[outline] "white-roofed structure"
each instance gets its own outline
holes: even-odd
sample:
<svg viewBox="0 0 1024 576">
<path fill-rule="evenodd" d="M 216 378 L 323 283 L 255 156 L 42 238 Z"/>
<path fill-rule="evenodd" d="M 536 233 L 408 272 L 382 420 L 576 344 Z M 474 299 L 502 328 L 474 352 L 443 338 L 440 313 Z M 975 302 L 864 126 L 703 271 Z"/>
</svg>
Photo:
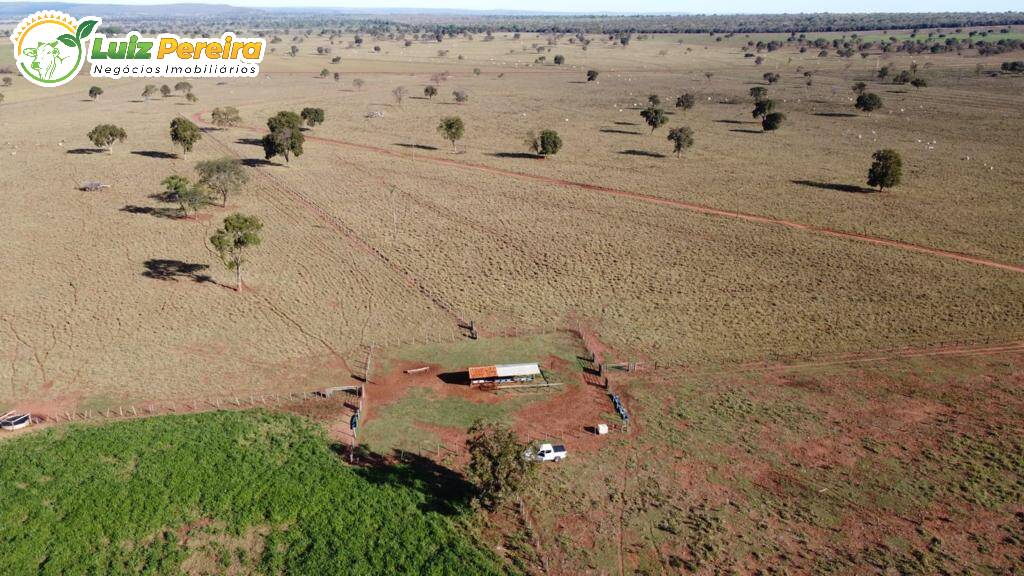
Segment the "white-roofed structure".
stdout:
<svg viewBox="0 0 1024 576">
<path fill-rule="evenodd" d="M 519 364 L 510 364 L 470 367 L 468 371 L 470 384 L 491 384 L 517 382 L 528 382 L 533 380 L 537 377 L 543 377 L 538 363 L 521 363 Z"/>
</svg>

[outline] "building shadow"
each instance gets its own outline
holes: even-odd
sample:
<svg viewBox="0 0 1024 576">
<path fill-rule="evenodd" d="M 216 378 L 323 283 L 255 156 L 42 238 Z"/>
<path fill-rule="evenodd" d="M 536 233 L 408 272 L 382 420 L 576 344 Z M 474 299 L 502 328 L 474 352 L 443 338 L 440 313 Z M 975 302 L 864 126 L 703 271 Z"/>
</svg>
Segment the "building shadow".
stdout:
<svg viewBox="0 0 1024 576">
<path fill-rule="evenodd" d="M 462 371 L 448 372 L 438 374 L 438 378 L 443 382 L 447 384 L 464 385 L 469 385 L 469 372 L 464 370 Z"/>
</svg>

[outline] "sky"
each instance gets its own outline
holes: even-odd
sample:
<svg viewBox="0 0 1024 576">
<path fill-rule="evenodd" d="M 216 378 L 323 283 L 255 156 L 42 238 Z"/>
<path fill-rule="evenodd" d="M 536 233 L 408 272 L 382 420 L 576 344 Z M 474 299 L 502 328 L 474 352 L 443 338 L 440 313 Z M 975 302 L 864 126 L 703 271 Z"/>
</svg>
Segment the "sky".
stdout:
<svg viewBox="0 0 1024 576">
<path fill-rule="evenodd" d="M 230 4 L 251 7 L 345 7 L 385 9 L 389 7 L 479 10 L 515 10 L 592 13 L 596 12 L 659 13 L 791 13 L 814 12 L 1000 12 L 1024 9 L 1024 3 L 1020 0 L 865 0 L 857 3 L 843 2 L 835 0 L 776 0 L 767 3 L 762 0 L 717 0 L 713 2 L 670 0 L 408 0 L 345 0 L 341 2 L 328 0 L 247 0 L 243 2 L 230 0 L 63 0 L 72 2 L 129 4 L 138 5 L 185 2 Z"/>
</svg>

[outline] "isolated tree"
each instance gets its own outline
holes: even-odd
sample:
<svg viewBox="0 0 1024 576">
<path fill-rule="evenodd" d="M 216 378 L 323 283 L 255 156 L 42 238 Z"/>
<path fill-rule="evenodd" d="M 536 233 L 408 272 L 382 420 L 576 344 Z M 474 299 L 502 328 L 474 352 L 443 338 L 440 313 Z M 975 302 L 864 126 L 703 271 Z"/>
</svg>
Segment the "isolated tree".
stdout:
<svg viewBox="0 0 1024 576">
<path fill-rule="evenodd" d="M 183 217 L 188 217 L 189 213 L 197 214 L 199 210 L 210 203 L 210 196 L 208 190 L 203 184 L 190 182 L 187 178 L 177 175 L 173 175 L 166 178 L 162 183 L 165 188 L 164 198 L 168 201 L 177 203 Z"/>
<path fill-rule="evenodd" d="M 852 85 L 851 90 L 858 95 L 864 94 L 868 85 L 864 81 L 859 81 Z"/>
<path fill-rule="evenodd" d="M 237 108 L 229 106 L 214 108 L 211 114 L 211 120 L 214 125 L 222 128 L 235 126 L 241 122 L 240 114 Z"/>
<path fill-rule="evenodd" d="M 298 54 L 299 50 L 298 46 L 294 45 L 293 44 L 290 48 L 289 53 L 292 57 L 294 57 Z"/>
<path fill-rule="evenodd" d="M 326 78 L 330 75 L 330 71 L 326 68 L 323 68 L 320 72 L 319 76 L 321 77 L 319 78 Z"/>
<path fill-rule="evenodd" d="M 407 95 L 407 89 L 403 86 L 398 86 L 392 90 L 392 95 L 396 103 L 401 106 L 405 96 Z"/>
<path fill-rule="evenodd" d="M 927 87 L 927 81 L 923 78 L 915 78 L 910 81 L 911 85 L 916 88 L 920 88 Z"/>
<path fill-rule="evenodd" d="M 338 72 L 334 72 L 333 74 L 333 78 L 335 82 L 339 82 L 341 78 L 341 74 Z"/>
<path fill-rule="evenodd" d="M 211 243 L 226 267 L 235 272 L 236 282 L 236 291 L 241 291 L 242 285 L 242 268 L 246 261 L 245 257 L 249 249 L 259 245 L 261 241 L 260 233 L 263 225 L 257 217 L 235 213 L 225 218 L 222 225 L 210 239 Z"/>
<path fill-rule="evenodd" d="M 866 92 L 858 96 L 855 103 L 855 107 L 860 110 L 869 113 L 882 107 L 882 101 L 880 97 L 874 93 Z"/>
<path fill-rule="evenodd" d="M 352 81 L 352 83 L 353 87 L 361 91 L 365 83 L 362 79 L 357 78 Z"/>
<path fill-rule="evenodd" d="M 457 152 L 457 147 L 456 142 L 462 138 L 465 130 L 463 120 L 457 116 L 443 117 L 436 130 L 441 133 L 445 139 L 451 142 L 454 150 Z"/>
<path fill-rule="evenodd" d="M 526 141 L 529 148 L 536 154 L 543 156 L 547 156 L 557 154 L 562 146 L 562 140 L 556 131 L 552 130 L 543 130 L 538 134 L 531 132 L 527 135 Z"/>
<path fill-rule="evenodd" d="M 141 94 L 143 98 L 147 101 L 158 92 L 157 86 L 153 84 L 150 84 L 145 86 Z"/>
<path fill-rule="evenodd" d="M 894 187 L 900 184 L 902 172 L 902 161 L 899 153 L 891 149 L 877 150 L 873 155 L 873 163 L 869 169 L 867 182 L 869 186 L 877 186 L 881 192 L 886 188 Z"/>
<path fill-rule="evenodd" d="M 774 112 L 766 114 L 761 121 L 763 131 L 768 132 L 776 130 L 780 127 L 786 118 L 784 114 L 780 112 Z"/>
<path fill-rule="evenodd" d="M 2 85 L 5 87 L 9 87 L 13 85 L 13 79 L 8 76 L 3 78 Z"/>
<path fill-rule="evenodd" d="M 221 199 L 221 205 L 226 206 L 229 195 L 239 190 L 248 180 L 248 176 L 239 160 L 229 157 L 224 157 L 219 159 L 203 161 L 196 164 L 195 169 L 199 176 L 199 182 L 205 186 L 212 193 L 218 195 Z"/>
<path fill-rule="evenodd" d="M 454 90 L 453 93 L 453 97 L 456 102 L 461 104 L 467 102 L 469 99 L 469 94 L 463 90 Z"/>
<path fill-rule="evenodd" d="M 657 107 L 661 105 L 661 100 L 659 95 L 655 94 L 650 94 L 647 98 L 650 107 Z"/>
<path fill-rule="evenodd" d="M 162 97 L 165 98 L 169 97 L 171 95 L 172 91 L 171 87 L 165 84 L 160 86 L 160 90 L 159 88 Z"/>
<path fill-rule="evenodd" d="M 93 86 L 88 90 L 89 97 L 93 100 L 97 100 L 104 92 L 102 88 L 97 86 Z"/>
<path fill-rule="evenodd" d="M 588 82 L 596 81 L 599 76 L 599 71 L 595 70 L 588 70 L 586 73 L 586 77 Z"/>
<path fill-rule="evenodd" d="M 476 487 L 478 500 L 485 508 L 493 510 L 511 498 L 517 497 L 528 487 L 536 474 L 536 462 L 523 456 L 530 446 L 519 442 L 513 431 L 505 425 L 478 420 L 470 427 L 466 444 L 470 459 L 466 472 L 469 479 Z"/>
<path fill-rule="evenodd" d="M 122 142 L 126 140 L 127 135 L 124 129 L 112 124 L 101 124 L 93 128 L 87 135 L 89 139 L 95 146 L 106 149 L 110 153 L 112 153 L 112 147 L 115 142 Z"/>
<path fill-rule="evenodd" d="M 684 93 L 677 97 L 675 103 L 675 107 L 684 110 L 692 109 L 695 103 L 695 98 L 692 94 Z"/>
<path fill-rule="evenodd" d="M 266 159 L 269 160 L 276 156 L 283 156 L 286 162 L 290 161 L 291 154 L 297 157 L 303 153 L 304 136 L 301 130 L 302 119 L 299 115 L 289 111 L 281 111 L 275 116 L 270 118 L 267 123 L 269 132 L 262 140 Z"/>
<path fill-rule="evenodd" d="M 885 65 L 880 68 L 876 73 L 877 78 L 881 80 L 885 79 L 890 75 L 891 69 L 891 65 Z"/>
<path fill-rule="evenodd" d="M 674 151 L 678 157 L 681 157 L 682 152 L 692 146 L 694 142 L 692 129 L 688 127 L 678 127 L 670 130 L 668 134 L 667 139 L 673 143 Z"/>
<path fill-rule="evenodd" d="M 710 82 L 714 75 L 714 73 L 710 72 L 705 72 L 704 75 L 706 79 Z"/>
<path fill-rule="evenodd" d="M 303 121 L 311 128 L 323 123 L 325 119 L 325 111 L 321 108 L 306 107 L 302 109 L 300 116 Z"/>
<path fill-rule="evenodd" d="M 198 102 L 198 98 L 194 93 L 190 91 L 190 92 L 186 93 L 185 97 L 186 99 L 189 103 L 193 103 Z"/>
<path fill-rule="evenodd" d="M 778 82 L 781 78 L 778 73 L 770 72 L 766 72 L 762 77 L 766 82 L 770 84 L 774 84 Z"/>
<path fill-rule="evenodd" d="M 668 122 L 668 117 L 662 109 L 652 106 L 642 110 L 640 114 L 651 129 L 652 135 L 655 130 Z"/>
<path fill-rule="evenodd" d="M 752 111 L 752 117 L 756 119 L 759 118 L 763 118 L 774 110 L 775 106 L 774 100 L 765 98 L 765 99 L 757 101 Z"/>
<path fill-rule="evenodd" d="M 174 90 L 177 92 L 182 92 L 187 93 L 192 91 L 193 87 L 191 83 L 186 81 L 179 81 L 174 86 Z"/>
<path fill-rule="evenodd" d="M 553 60 L 554 64 L 558 65 L 562 65 L 565 61 L 565 57 L 562 55 L 556 55 Z"/>
<path fill-rule="evenodd" d="M 428 98 L 428 99 L 432 99 L 438 92 L 437 88 L 433 85 L 427 85 L 424 89 L 424 96 Z"/>
<path fill-rule="evenodd" d="M 192 122 L 186 118 L 180 116 L 173 119 L 170 124 L 170 139 L 176 144 L 182 147 L 183 153 L 183 157 L 192 150 L 194 146 L 202 137 L 202 133 L 198 127 Z"/>
<path fill-rule="evenodd" d="M 758 102 L 767 98 L 768 91 L 766 87 L 760 86 L 750 87 L 749 93 L 752 99 L 756 102 Z"/>
</svg>

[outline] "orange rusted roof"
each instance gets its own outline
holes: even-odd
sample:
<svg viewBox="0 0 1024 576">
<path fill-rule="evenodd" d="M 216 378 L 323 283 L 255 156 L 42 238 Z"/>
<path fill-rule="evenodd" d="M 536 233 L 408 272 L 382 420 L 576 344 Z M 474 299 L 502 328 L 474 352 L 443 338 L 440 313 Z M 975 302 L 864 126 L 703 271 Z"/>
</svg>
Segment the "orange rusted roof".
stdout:
<svg viewBox="0 0 1024 576">
<path fill-rule="evenodd" d="M 496 378 L 498 374 L 497 366 L 490 366 L 470 367 L 468 370 L 469 376 L 471 380 L 487 378 Z"/>
</svg>

